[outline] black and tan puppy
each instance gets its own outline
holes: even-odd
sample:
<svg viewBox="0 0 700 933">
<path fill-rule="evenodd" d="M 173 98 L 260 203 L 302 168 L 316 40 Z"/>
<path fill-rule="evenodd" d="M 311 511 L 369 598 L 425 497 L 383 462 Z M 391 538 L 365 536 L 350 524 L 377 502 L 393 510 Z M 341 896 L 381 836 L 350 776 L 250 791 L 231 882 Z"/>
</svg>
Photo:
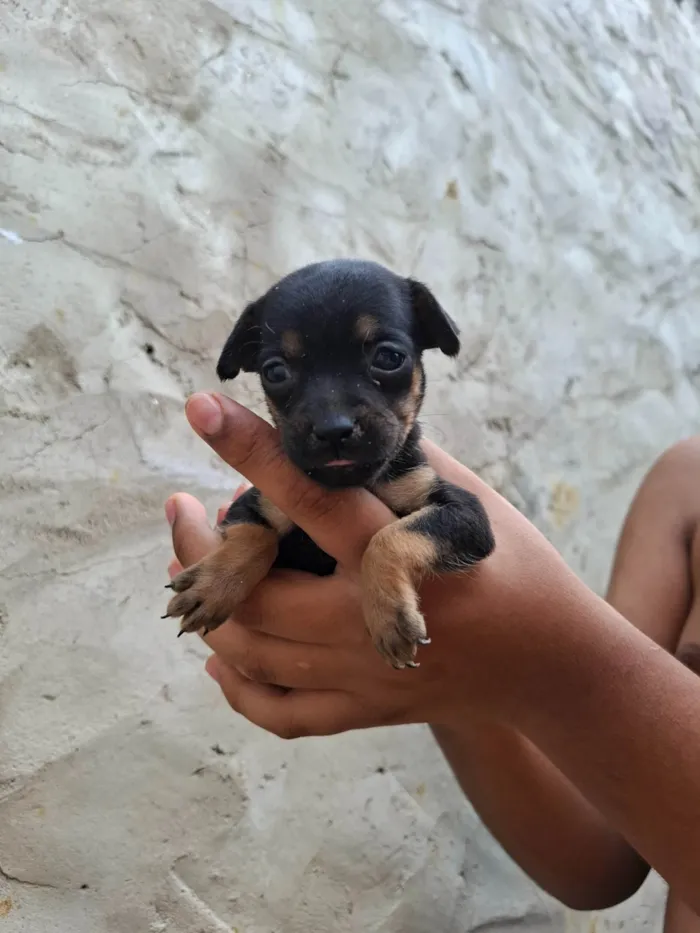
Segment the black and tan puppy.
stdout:
<svg viewBox="0 0 700 933">
<path fill-rule="evenodd" d="M 241 371 L 258 372 L 286 454 L 298 468 L 326 488 L 365 486 L 390 507 L 399 519 L 376 534 L 363 556 L 362 577 L 365 623 L 380 654 L 396 667 L 415 666 L 416 646 L 429 643 L 416 589 L 425 575 L 467 569 L 488 556 L 495 545 L 487 515 L 476 496 L 437 477 L 421 453 L 417 417 L 425 390 L 421 353 L 434 348 L 454 357 L 460 349 L 457 328 L 425 286 L 370 262 L 342 260 L 312 264 L 286 277 L 243 311 L 223 350 L 216 371 L 222 380 L 234 379 Z M 274 565 L 325 575 L 334 572 L 335 562 L 257 490 L 253 488 L 232 504 L 221 528 L 221 548 L 174 578 L 167 615 L 182 618 L 182 631 L 213 630 L 225 621 Z"/>
</svg>

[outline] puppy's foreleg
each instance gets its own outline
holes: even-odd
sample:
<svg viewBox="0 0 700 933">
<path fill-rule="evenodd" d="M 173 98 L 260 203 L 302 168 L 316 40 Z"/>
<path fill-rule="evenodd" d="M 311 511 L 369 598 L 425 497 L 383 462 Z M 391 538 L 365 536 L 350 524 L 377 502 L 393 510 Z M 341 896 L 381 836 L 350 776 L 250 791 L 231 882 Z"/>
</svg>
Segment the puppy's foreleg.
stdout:
<svg viewBox="0 0 700 933">
<path fill-rule="evenodd" d="M 468 569 L 487 557 L 494 549 L 494 539 L 486 512 L 477 497 L 466 491 L 437 479 L 424 506 L 412 514 L 385 527 L 373 537 L 364 555 L 362 566 L 363 608 L 367 627 L 376 647 L 382 656 L 396 668 L 416 666 L 415 657 L 419 645 L 428 643 L 425 621 L 419 606 L 418 589 L 423 579 L 429 575 Z"/>
<path fill-rule="evenodd" d="M 288 532 L 293 524 L 271 503 L 262 497 L 257 489 L 250 489 L 232 504 L 219 529 L 223 541 L 216 550 L 175 577 L 169 585 L 177 594 L 169 601 L 165 617 L 182 617 L 180 634 L 202 630 L 206 634 L 227 620 L 271 569 L 277 555 L 279 538 Z"/>
</svg>

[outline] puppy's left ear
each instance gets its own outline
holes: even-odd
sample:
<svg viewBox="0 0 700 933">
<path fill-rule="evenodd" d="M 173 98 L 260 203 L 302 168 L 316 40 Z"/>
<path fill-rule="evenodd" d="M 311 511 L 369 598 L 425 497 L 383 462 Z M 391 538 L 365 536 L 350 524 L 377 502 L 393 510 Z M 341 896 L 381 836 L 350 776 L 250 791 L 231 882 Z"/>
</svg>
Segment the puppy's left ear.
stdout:
<svg viewBox="0 0 700 933">
<path fill-rule="evenodd" d="M 455 323 L 445 311 L 429 289 L 421 283 L 412 279 L 408 279 L 410 294 L 419 343 L 422 350 L 439 349 L 448 356 L 453 357 L 459 353 L 460 347 L 459 330 Z"/>
<path fill-rule="evenodd" d="M 241 370 L 245 372 L 251 372 L 255 371 L 261 343 L 261 317 L 263 297 L 247 305 L 236 323 L 223 349 L 218 362 L 216 372 L 221 381 L 231 380 L 236 378 Z"/>
</svg>

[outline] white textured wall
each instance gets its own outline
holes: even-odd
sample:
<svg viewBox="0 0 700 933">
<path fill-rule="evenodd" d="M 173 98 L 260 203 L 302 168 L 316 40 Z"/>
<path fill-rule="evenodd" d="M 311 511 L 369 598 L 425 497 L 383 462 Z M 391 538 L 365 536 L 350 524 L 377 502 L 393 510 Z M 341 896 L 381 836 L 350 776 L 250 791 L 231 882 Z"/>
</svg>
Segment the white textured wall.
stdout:
<svg viewBox="0 0 700 933">
<path fill-rule="evenodd" d="M 168 548 L 161 501 L 176 487 L 188 488 L 214 505 L 234 482 L 183 423 L 182 401 L 192 389 L 214 386 L 213 363 L 236 312 L 275 278 L 308 261 L 335 255 L 370 256 L 427 281 L 462 325 L 466 348 L 456 365 L 435 358 L 426 415 L 430 434 L 494 484 L 539 524 L 593 587 L 604 587 L 615 537 L 635 484 L 658 451 L 700 427 L 699 27 L 671 1 L 379 0 L 240 0 L 5 0 L 0 15 L 0 629 L 0 928 L 11 933 L 154 933 L 312 931 L 501 931 L 520 919 L 535 931 L 661 923 L 657 885 L 622 910 L 596 920 L 567 914 L 534 889 L 503 856 L 463 805 L 424 729 L 401 729 L 284 745 L 235 719 L 202 673 L 203 650 L 159 621 Z M 241 384 L 239 398 L 260 398 Z"/>
</svg>

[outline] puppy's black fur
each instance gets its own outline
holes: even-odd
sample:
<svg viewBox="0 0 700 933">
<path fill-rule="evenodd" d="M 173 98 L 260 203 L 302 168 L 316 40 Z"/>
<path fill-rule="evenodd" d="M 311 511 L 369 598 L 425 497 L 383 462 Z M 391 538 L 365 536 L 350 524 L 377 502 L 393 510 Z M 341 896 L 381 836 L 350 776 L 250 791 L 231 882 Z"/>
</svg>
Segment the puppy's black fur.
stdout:
<svg viewBox="0 0 700 933">
<path fill-rule="evenodd" d="M 365 620 L 379 652 L 396 667 L 415 666 L 416 647 L 428 641 L 415 590 L 426 574 L 467 569 L 488 556 L 495 545 L 487 515 L 476 496 L 437 477 L 427 464 L 421 449 L 417 417 L 426 387 L 421 354 L 433 348 L 455 357 L 460 346 L 457 328 L 426 286 L 370 262 L 341 260 L 314 264 L 289 275 L 244 310 L 222 352 L 216 371 L 222 380 L 233 379 L 242 371 L 259 372 L 272 418 L 279 430 L 284 450 L 295 465 L 321 485 L 331 488 L 365 486 L 384 501 L 400 519 L 377 534 L 364 555 L 362 573 Z M 219 550 L 175 578 L 168 615 L 183 616 L 182 631 L 211 630 L 226 620 L 272 566 L 298 569 L 322 575 L 333 573 L 336 562 L 254 488 L 231 505 L 221 530 L 224 540 Z"/>
</svg>

